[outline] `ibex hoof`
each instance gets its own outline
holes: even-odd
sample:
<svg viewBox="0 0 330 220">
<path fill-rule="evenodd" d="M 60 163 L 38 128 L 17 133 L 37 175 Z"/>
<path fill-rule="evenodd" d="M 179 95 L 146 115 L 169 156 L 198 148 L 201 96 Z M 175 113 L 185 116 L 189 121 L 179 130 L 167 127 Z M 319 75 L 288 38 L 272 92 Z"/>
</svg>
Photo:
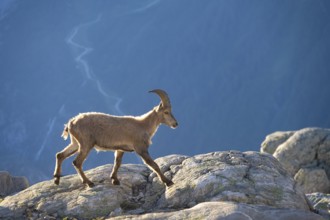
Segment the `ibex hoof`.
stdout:
<svg viewBox="0 0 330 220">
<path fill-rule="evenodd" d="M 171 181 L 167 181 L 169 182 L 166 182 L 166 186 L 169 187 L 175 184 Z"/>
<path fill-rule="evenodd" d="M 112 184 L 115 185 L 120 185 L 120 181 L 117 179 L 112 179 Z"/>
<path fill-rule="evenodd" d="M 89 181 L 83 181 L 83 184 L 87 184 L 89 188 L 90 187 L 91 188 L 95 186 L 95 184 L 93 182 Z"/>
<path fill-rule="evenodd" d="M 90 182 L 86 184 L 91 188 L 92 188 L 96 185 L 92 182 Z"/>
<path fill-rule="evenodd" d="M 60 180 L 61 179 L 57 178 L 54 180 L 54 184 L 59 185 Z"/>
</svg>

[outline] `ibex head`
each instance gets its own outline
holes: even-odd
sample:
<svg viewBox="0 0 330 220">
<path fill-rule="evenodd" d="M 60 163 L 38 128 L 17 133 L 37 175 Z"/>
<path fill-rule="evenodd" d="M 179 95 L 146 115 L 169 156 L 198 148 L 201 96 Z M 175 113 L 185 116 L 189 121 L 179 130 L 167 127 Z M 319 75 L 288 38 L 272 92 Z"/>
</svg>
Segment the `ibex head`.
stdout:
<svg viewBox="0 0 330 220">
<path fill-rule="evenodd" d="M 160 97 L 161 101 L 161 102 L 156 110 L 159 116 L 160 120 L 161 123 L 165 124 L 170 127 L 174 129 L 175 128 L 179 125 L 178 124 L 175 118 L 172 113 L 171 104 L 168 96 L 166 92 L 160 89 L 156 89 L 148 92 L 153 93 L 155 93 Z"/>
</svg>

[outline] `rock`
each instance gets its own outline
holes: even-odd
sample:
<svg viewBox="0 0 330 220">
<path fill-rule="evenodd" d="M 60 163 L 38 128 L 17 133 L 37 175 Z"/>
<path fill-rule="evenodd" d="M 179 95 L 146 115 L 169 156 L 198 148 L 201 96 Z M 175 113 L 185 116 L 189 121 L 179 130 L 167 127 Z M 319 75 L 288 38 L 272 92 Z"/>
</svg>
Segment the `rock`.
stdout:
<svg viewBox="0 0 330 220">
<path fill-rule="evenodd" d="M 87 171 L 86 175 L 97 185 L 92 188 L 83 186 L 78 176 L 74 175 L 63 177 L 59 186 L 54 185 L 52 181 L 47 181 L 36 184 L 15 195 L 7 197 L 0 204 L 0 216 L 5 219 L 25 219 L 29 217 L 36 219 L 46 216 L 50 218 L 63 218 L 68 217 L 80 219 L 90 219 L 100 217 L 137 218 L 137 216 L 147 219 L 155 217 L 163 219 L 171 213 L 179 218 L 186 216 L 206 216 L 213 215 L 215 219 L 225 215 L 227 219 L 240 218 L 252 216 L 266 216 L 270 215 L 283 217 L 283 218 L 308 216 L 312 219 L 321 219 L 318 215 L 309 212 L 309 206 L 301 189 L 297 187 L 293 179 L 275 158 L 268 154 L 263 154 L 256 152 L 247 152 L 229 151 L 227 152 L 215 152 L 191 157 L 178 155 L 163 157 L 156 160 L 164 174 L 173 180 L 174 185 L 169 188 L 165 188 L 156 175 L 143 165 L 124 164 L 119 170 L 118 176 L 121 182 L 120 186 L 112 185 L 109 176 L 113 165 L 106 165 Z M 164 217 L 157 214 L 164 213 Z"/>
<path fill-rule="evenodd" d="M 121 208 L 125 211 L 135 209 L 143 204 L 143 198 L 145 191 L 148 177 L 150 173 L 149 169 L 143 165 L 124 165 L 120 168 L 118 174 L 122 184 L 118 186 L 111 185 L 110 174 L 112 169 L 112 165 L 106 165 L 87 171 L 86 175 L 97 185 L 92 188 L 85 187 L 82 183 L 78 175 L 71 175 L 62 177 L 59 186 L 55 185 L 52 180 L 38 183 L 15 195 L 6 197 L 0 204 L 0 217 L 7 219 L 25 219 L 30 216 L 38 216 L 45 213 L 50 216 L 56 216 L 63 218 L 68 216 L 80 219 L 89 219 L 101 216 L 108 216 L 111 212 Z"/>
<path fill-rule="evenodd" d="M 306 194 L 307 197 L 311 203 L 314 209 L 318 211 L 325 219 L 330 219 L 330 194 L 318 193 L 313 193 L 309 194 Z"/>
<path fill-rule="evenodd" d="M 110 219 L 128 219 L 126 220 L 132 219 L 136 220 L 143 219 L 165 219 L 169 220 L 184 219 L 210 219 L 233 220 L 247 220 L 251 219 L 260 220 L 264 219 L 271 220 L 324 220 L 321 216 L 308 211 L 285 209 L 274 208 L 267 206 L 263 206 L 251 205 L 242 203 L 226 202 L 204 202 L 197 205 L 191 208 L 185 209 L 178 211 L 162 212 L 158 212 L 139 215 L 129 215 L 116 217 Z"/>
<path fill-rule="evenodd" d="M 265 153 L 273 154 L 277 148 L 277 147 L 283 143 L 295 133 L 294 131 L 290 131 L 286 132 L 278 131 L 279 132 L 275 132 L 270 135 L 266 136 L 266 137 L 265 141 L 261 144 L 261 150 L 259 150 L 263 153 L 267 152 Z"/>
<path fill-rule="evenodd" d="M 29 183 L 26 177 L 15 177 L 11 176 L 8 172 L 4 171 L 0 171 L 0 196 L 3 197 L 20 191 L 29 187 Z"/>
<path fill-rule="evenodd" d="M 303 186 L 305 193 L 316 192 L 322 192 L 326 193 L 330 192 L 330 184 L 329 180 L 330 176 L 330 129 L 314 128 L 307 128 L 293 132 L 276 132 L 267 136 L 265 140 L 262 144 L 261 151 L 273 154 L 289 172 L 295 179 L 299 185 Z M 274 145 L 278 144 L 278 146 Z"/>
<path fill-rule="evenodd" d="M 281 208 L 289 208 L 308 209 L 305 203 L 301 203 L 303 194 L 296 188 L 293 180 L 282 167 L 273 157 L 253 152 L 248 152 L 242 153 L 235 150 L 230 152 L 217 152 L 208 154 L 200 155 L 185 159 L 178 170 L 173 176 L 174 186 L 166 190 L 166 191 L 158 201 L 158 206 L 161 208 L 167 207 L 174 208 L 186 207 L 190 204 L 196 204 L 206 201 L 226 201 L 241 202 L 253 204 L 268 205 Z"/>
<path fill-rule="evenodd" d="M 294 178 L 297 182 L 297 184 L 301 186 L 303 189 L 305 193 L 320 192 L 325 192 L 329 191 L 330 184 L 327 176 L 324 169 L 318 168 L 302 168 L 295 174 Z"/>
</svg>

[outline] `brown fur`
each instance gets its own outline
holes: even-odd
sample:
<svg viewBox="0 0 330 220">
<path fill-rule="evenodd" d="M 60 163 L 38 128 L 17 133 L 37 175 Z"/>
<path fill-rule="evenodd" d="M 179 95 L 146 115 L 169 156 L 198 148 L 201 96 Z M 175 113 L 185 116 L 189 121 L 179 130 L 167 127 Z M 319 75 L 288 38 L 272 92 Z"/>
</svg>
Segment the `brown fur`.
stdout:
<svg viewBox="0 0 330 220">
<path fill-rule="evenodd" d="M 111 175 L 112 183 L 118 186 L 119 182 L 117 176 L 117 172 L 120 166 L 124 152 L 130 152 L 135 151 L 152 170 L 157 173 L 158 176 L 168 187 L 174 183 L 165 177 L 161 172 L 158 166 L 149 155 L 148 150 L 151 140 L 158 128 L 162 123 L 174 128 L 178 125 L 174 117 L 171 112 L 171 107 L 166 93 L 161 90 L 153 90 L 152 92 L 160 93 L 162 100 L 161 104 L 142 116 L 135 117 L 131 116 L 113 116 L 108 114 L 91 112 L 79 114 L 71 119 L 65 126 L 62 136 L 65 140 L 70 135 L 71 143 L 63 150 L 56 154 L 56 164 L 54 174 L 55 179 L 54 183 L 59 185 L 61 173 L 61 165 L 64 159 L 77 153 L 77 156 L 73 162 L 74 167 L 84 183 L 88 184 L 91 188 L 94 185 L 85 175 L 82 169 L 82 165 L 89 153 L 91 149 L 95 148 L 96 150 L 107 151 L 115 151 L 115 163 Z"/>
</svg>

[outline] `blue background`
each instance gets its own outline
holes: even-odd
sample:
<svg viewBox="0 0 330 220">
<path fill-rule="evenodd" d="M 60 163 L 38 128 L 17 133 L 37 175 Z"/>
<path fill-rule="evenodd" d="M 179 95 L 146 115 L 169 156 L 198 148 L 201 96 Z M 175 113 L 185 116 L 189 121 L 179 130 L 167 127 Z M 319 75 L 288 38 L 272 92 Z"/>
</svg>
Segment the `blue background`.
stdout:
<svg viewBox="0 0 330 220">
<path fill-rule="evenodd" d="M 16 0 L 1 0 L 0 5 L 0 170 L 8 170 L 14 175 L 26 175 L 32 183 L 52 178 L 55 161 L 55 154 L 69 144 L 60 138 L 64 123 L 80 112 L 95 111 L 118 115 L 141 115 L 159 103 L 158 97 L 146 91 L 160 87 L 169 93 L 179 126 L 175 131 L 162 125 L 154 139 L 150 151 L 154 158 L 171 154 L 182 154 L 189 155 L 224 150 L 259 151 L 260 144 L 268 133 L 280 130 L 294 130 L 309 126 L 330 127 L 330 0 L 269 0 L 265 1 L 249 0 L 226 1 L 222 0 L 97 0 L 93 1 L 81 0 L 36 0 L 32 1 Z M 113 163 L 113 153 L 92 153 L 83 166 L 85 170 L 107 163 Z M 141 163 L 140 159 L 134 154 L 125 154 L 123 163 Z M 69 158 L 63 165 L 63 174 L 75 173 Z"/>
</svg>

